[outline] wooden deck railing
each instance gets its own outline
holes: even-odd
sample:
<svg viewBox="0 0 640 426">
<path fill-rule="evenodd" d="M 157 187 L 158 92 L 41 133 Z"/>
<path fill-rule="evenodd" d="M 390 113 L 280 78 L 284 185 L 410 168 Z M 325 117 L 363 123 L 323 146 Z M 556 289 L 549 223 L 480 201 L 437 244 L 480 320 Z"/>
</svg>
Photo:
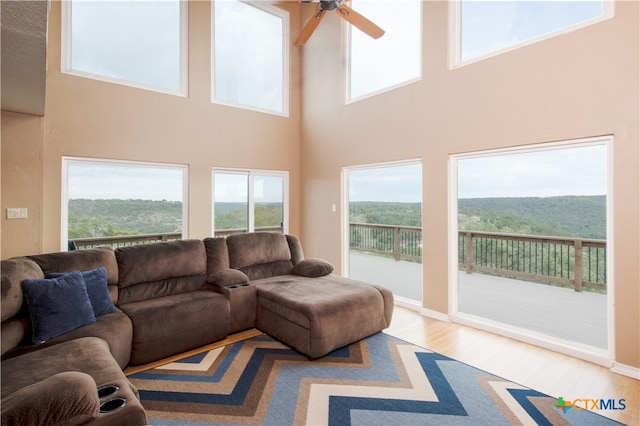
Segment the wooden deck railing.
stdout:
<svg viewBox="0 0 640 426">
<path fill-rule="evenodd" d="M 182 233 L 176 233 L 141 234 L 131 235 L 85 238 L 70 239 L 70 243 L 77 249 L 82 249 L 107 246 L 114 248 L 132 245 L 136 245 L 164 241 L 169 241 L 182 239 Z M 229 229 L 216 231 L 215 236 L 226 236 L 241 233 L 245 233 L 248 231 L 242 227 L 235 229 Z M 278 232 L 282 233 L 282 227 L 274 226 L 270 227 L 264 227 L 256 228 L 257 231 L 266 232 Z"/>
<path fill-rule="evenodd" d="M 114 248 L 126 246 L 143 244 L 164 241 L 178 240 L 182 238 L 182 233 L 176 233 L 147 234 L 129 235 L 104 237 L 82 238 L 74 239 L 69 241 L 78 249 L 82 249 L 107 246 Z"/>
<path fill-rule="evenodd" d="M 602 290 L 606 290 L 606 240 L 538 236 L 481 232 L 471 231 L 459 231 L 459 264 L 467 273 L 482 272 L 536 281 L 541 281 L 573 286 L 577 292 L 585 287 Z"/>
<path fill-rule="evenodd" d="M 479 272 L 533 281 L 539 281 L 571 286 L 578 292 L 586 288 L 606 290 L 606 241 L 602 240 L 466 231 L 460 231 L 458 238 L 458 261 L 460 268 L 468 273 Z M 414 227 L 356 223 L 350 223 L 350 249 L 391 257 L 397 260 L 421 262 L 422 254 L 422 227 Z M 102 246 L 117 247 L 163 241 L 177 240 L 182 238 L 180 233 L 165 233 L 76 239 L 72 241 L 78 249 Z M 247 231 L 239 228 L 216 231 L 215 236 L 226 236 Z M 260 227 L 257 231 L 282 232 L 282 227 Z"/>
<path fill-rule="evenodd" d="M 532 281 L 545 282 L 571 286 L 577 291 L 587 288 L 606 290 L 606 240 L 600 240 L 468 231 L 459 231 L 458 254 L 460 268 L 469 273 L 480 272 Z M 350 223 L 350 249 L 389 256 L 397 260 L 421 261 L 422 249 L 422 231 L 420 227 L 410 227 L 356 223 Z"/>
</svg>

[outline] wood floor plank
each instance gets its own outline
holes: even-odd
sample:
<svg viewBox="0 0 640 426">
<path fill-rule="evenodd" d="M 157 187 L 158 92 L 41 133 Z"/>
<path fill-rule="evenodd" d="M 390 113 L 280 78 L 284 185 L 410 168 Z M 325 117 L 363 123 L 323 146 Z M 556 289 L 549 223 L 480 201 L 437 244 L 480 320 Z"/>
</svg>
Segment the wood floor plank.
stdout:
<svg viewBox="0 0 640 426">
<path fill-rule="evenodd" d="M 450 357 L 504 378 L 555 397 L 563 396 L 565 400 L 582 399 L 625 399 L 626 406 L 625 410 L 598 410 L 599 414 L 629 425 L 640 425 L 640 381 L 612 372 L 608 368 L 532 345 L 463 325 L 439 321 L 422 315 L 412 309 L 396 306 L 391 326 L 383 332 Z"/>
</svg>

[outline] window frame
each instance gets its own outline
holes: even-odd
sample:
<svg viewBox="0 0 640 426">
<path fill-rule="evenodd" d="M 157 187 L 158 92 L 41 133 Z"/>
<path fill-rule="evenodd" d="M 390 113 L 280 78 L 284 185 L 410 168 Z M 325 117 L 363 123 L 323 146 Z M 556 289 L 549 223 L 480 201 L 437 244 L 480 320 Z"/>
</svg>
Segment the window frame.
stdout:
<svg viewBox="0 0 640 426">
<path fill-rule="evenodd" d="M 418 42 L 420 55 L 418 76 L 368 93 L 354 98 L 351 95 L 352 68 L 351 64 L 352 60 L 352 37 L 353 25 L 343 20 L 344 44 L 343 43 L 345 61 L 344 70 L 344 98 L 345 106 L 380 94 L 385 93 L 422 80 L 423 76 L 423 62 L 424 28 L 424 18 L 423 20 L 424 8 L 423 1 L 419 1 L 420 9 L 419 30 L 420 34 Z"/>
<path fill-rule="evenodd" d="M 188 181 L 189 173 L 189 166 L 184 164 L 162 163 L 128 160 L 120 160 L 86 157 L 62 156 L 61 160 L 62 164 L 61 173 L 61 218 L 60 229 L 61 251 L 68 251 L 68 219 L 69 213 L 68 209 L 69 201 L 69 165 L 74 164 L 117 165 L 161 168 L 182 170 L 182 238 L 188 238 L 188 216 L 189 194 L 189 185 Z"/>
<path fill-rule="evenodd" d="M 604 136 L 589 137 L 493 149 L 482 149 L 449 155 L 448 164 L 448 274 L 448 318 L 454 322 L 467 325 L 501 335 L 513 338 L 601 365 L 610 366 L 615 345 L 615 320 L 614 316 L 615 286 L 614 266 L 615 256 L 615 235 L 613 231 L 614 214 L 613 210 L 615 194 L 613 182 L 614 163 L 613 158 L 615 139 L 614 135 L 602 135 Z M 458 269 L 458 166 L 459 160 L 523 153 L 548 152 L 570 148 L 590 147 L 588 146 L 604 146 L 607 152 L 606 221 L 607 248 L 606 253 L 607 307 L 607 332 L 608 338 L 607 349 L 599 350 L 576 343 L 569 345 L 550 336 L 541 336 L 529 331 L 524 332 L 520 329 L 503 324 L 496 324 L 486 320 L 477 320 L 459 311 L 458 300 L 459 296 Z"/>
<path fill-rule="evenodd" d="M 581 22 L 561 28 L 557 30 L 501 48 L 467 60 L 462 61 L 462 31 L 461 24 L 462 2 L 466 0 L 451 0 L 449 3 L 449 38 L 450 42 L 449 51 L 449 69 L 452 70 L 481 61 L 558 36 L 570 33 L 578 30 L 610 19 L 615 16 L 615 0 L 601 0 L 602 6 L 602 14 L 597 17 L 591 18 Z"/>
<path fill-rule="evenodd" d="M 73 0 L 61 1 L 61 60 L 60 69 L 61 73 L 84 78 L 130 87 L 183 97 L 188 97 L 188 60 L 189 56 L 188 35 L 189 28 L 188 15 L 188 0 L 178 0 L 180 3 L 180 44 L 179 71 L 180 69 L 179 88 L 177 91 L 152 85 L 132 81 L 122 78 L 112 77 L 96 73 L 73 69 L 71 65 L 71 46 L 72 42 L 70 25 L 72 24 L 72 6 Z"/>
<path fill-rule="evenodd" d="M 278 111 L 261 108 L 227 101 L 216 98 L 215 87 L 216 89 L 215 72 L 215 5 L 213 1 L 211 4 L 211 9 L 210 60 L 211 66 L 210 83 L 211 81 L 210 95 L 211 103 L 231 107 L 237 108 L 279 116 L 286 117 L 290 116 L 290 19 L 289 13 L 285 10 L 278 7 L 250 0 L 236 0 L 248 6 L 253 7 L 263 12 L 276 16 L 282 20 L 282 68 L 283 72 L 282 79 L 282 111 Z"/>
<path fill-rule="evenodd" d="M 283 206 L 282 229 L 283 234 L 288 234 L 289 230 L 289 223 L 290 197 L 289 193 L 290 183 L 290 172 L 283 170 L 242 169 L 234 168 L 212 167 L 211 172 L 211 236 L 215 236 L 216 231 L 215 222 L 215 203 L 216 199 L 215 186 L 215 176 L 216 172 L 227 174 L 244 175 L 248 177 L 247 210 L 248 208 L 247 216 L 248 220 L 247 227 L 247 232 L 255 232 L 255 211 L 254 180 L 254 176 L 270 176 L 281 177 L 283 180 Z"/>
</svg>

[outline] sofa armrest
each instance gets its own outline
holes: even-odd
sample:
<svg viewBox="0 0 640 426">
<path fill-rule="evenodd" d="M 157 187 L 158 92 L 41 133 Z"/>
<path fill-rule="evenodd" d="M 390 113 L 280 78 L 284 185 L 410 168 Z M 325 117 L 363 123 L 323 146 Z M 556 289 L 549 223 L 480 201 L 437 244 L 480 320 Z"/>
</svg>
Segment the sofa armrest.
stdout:
<svg viewBox="0 0 640 426">
<path fill-rule="evenodd" d="M 249 282 L 249 279 L 246 274 L 236 269 L 224 269 L 214 274 L 209 277 L 209 282 L 214 285 L 220 287 L 226 287 L 234 285 L 244 284 Z"/>
<path fill-rule="evenodd" d="M 97 417 L 99 413 L 99 400 L 95 380 L 85 372 L 69 371 L 56 374 L 50 377 L 23 388 L 3 398 L 1 402 L 2 406 L 1 425 L 55 424 L 78 425 L 86 423 Z"/>
<path fill-rule="evenodd" d="M 307 277 L 318 277 L 327 275 L 333 272 L 334 268 L 332 264 L 322 259 L 314 258 L 308 258 L 310 259 L 305 259 L 296 264 L 291 270 L 291 274 Z"/>
</svg>

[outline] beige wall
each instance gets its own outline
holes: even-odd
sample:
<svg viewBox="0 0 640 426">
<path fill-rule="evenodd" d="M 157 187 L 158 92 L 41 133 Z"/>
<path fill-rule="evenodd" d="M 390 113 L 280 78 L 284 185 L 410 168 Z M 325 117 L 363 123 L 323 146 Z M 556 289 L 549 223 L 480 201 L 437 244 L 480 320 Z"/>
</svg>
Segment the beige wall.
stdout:
<svg viewBox="0 0 640 426">
<path fill-rule="evenodd" d="M 291 82 L 289 118 L 218 105 L 210 103 L 210 7 L 208 2 L 192 1 L 189 6 L 189 96 L 185 98 L 72 76 L 60 73 L 60 2 L 52 2 L 49 21 L 48 67 L 45 118 L 39 122 L 42 137 L 38 140 L 30 123 L 10 137 L 3 138 L 3 159 L 20 169 L 27 163 L 36 172 L 27 179 L 19 176 L 13 177 L 8 167 L 3 174 L 3 205 L 20 207 L 20 199 L 28 196 L 35 213 L 42 209 L 42 222 L 37 215 L 25 221 L 4 222 L 3 258 L 42 251 L 56 251 L 60 249 L 61 193 L 61 156 L 73 156 L 186 164 L 189 168 L 189 189 L 188 238 L 201 238 L 211 236 L 211 167 L 230 167 L 290 171 L 290 231 L 297 233 L 299 229 L 299 207 L 300 61 L 298 51 L 292 48 L 290 74 Z M 299 10 L 297 3 L 285 2 L 280 6 L 289 11 L 292 28 L 299 27 Z M 32 121 L 28 118 L 21 119 L 3 114 L 3 137 L 6 127 Z M 30 233 L 21 233 L 19 226 L 29 228 Z M 8 185 L 10 181 L 19 180 L 17 185 Z M 31 161 L 31 157 L 38 159 L 41 164 Z"/>
<path fill-rule="evenodd" d="M 340 213 L 331 213 L 330 205 L 341 201 L 340 173 L 341 167 L 421 157 L 423 165 L 423 237 L 425 241 L 423 263 L 424 308 L 449 314 L 448 279 L 448 162 L 450 154 L 603 135 L 614 135 L 613 198 L 616 353 L 616 361 L 640 368 L 640 279 L 637 263 L 640 257 L 639 210 L 639 50 L 638 2 L 616 2 L 616 18 L 453 70 L 448 68 L 448 6 L 446 2 L 424 2 L 423 79 L 419 82 L 348 105 L 342 102 L 343 64 L 340 20 L 334 15 L 327 16 L 304 49 L 303 75 L 302 200 L 302 235 L 307 255 L 327 258 L 341 269 Z"/>
<path fill-rule="evenodd" d="M 2 242 L 0 252 L 0 258 L 10 257 L 15 254 L 38 253 L 42 251 L 42 170 L 43 118 L 29 115 L 2 111 L 1 176 L 1 195 L 0 209 L 1 213 L 0 226 L 2 230 Z M 7 219 L 6 208 L 27 208 L 28 219 Z"/>
</svg>

